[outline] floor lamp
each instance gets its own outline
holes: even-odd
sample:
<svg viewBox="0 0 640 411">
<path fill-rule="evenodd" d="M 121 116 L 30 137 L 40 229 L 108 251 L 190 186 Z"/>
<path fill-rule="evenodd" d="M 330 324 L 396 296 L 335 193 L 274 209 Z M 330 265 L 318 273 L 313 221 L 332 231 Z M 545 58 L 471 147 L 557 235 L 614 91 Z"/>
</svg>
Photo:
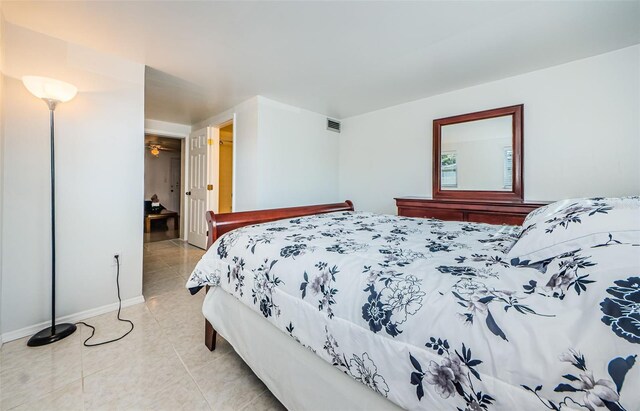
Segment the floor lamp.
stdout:
<svg viewBox="0 0 640 411">
<path fill-rule="evenodd" d="M 57 104 L 71 100 L 77 94 L 77 88 L 70 84 L 57 80 L 44 77 L 32 76 L 25 76 L 22 79 L 24 85 L 32 94 L 46 102 L 49 108 L 50 114 L 50 158 L 51 200 L 51 256 L 52 260 L 51 273 L 52 280 L 51 291 L 52 295 L 51 300 L 51 326 L 40 331 L 31 337 L 26 344 L 29 346 L 40 346 L 52 343 L 64 338 L 76 331 L 76 325 L 70 323 L 56 324 L 56 318 L 55 311 L 56 305 L 55 301 L 56 269 L 56 253 L 55 242 L 56 238 L 55 227 L 55 160 L 54 150 L 55 148 L 54 133 L 54 112 Z"/>
</svg>

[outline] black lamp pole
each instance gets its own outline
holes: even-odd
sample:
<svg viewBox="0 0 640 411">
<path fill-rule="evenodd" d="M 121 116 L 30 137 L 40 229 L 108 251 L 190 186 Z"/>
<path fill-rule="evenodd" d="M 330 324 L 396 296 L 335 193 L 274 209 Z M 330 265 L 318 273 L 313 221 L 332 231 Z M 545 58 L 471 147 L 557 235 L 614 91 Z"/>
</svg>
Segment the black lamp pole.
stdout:
<svg viewBox="0 0 640 411">
<path fill-rule="evenodd" d="M 51 271 L 52 275 L 52 284 L 51 289 L 52 293 L 51 302 L 52 306 L 51 309 L 52 315 L 51 322 L 51 326 L 44 329 L 35 334 L 28 340 L 27 345 L 32 347 L 45 345 L 55 342 L 68 336 L 76 331 L 76 325 L 70 323 L 56 324 L 56 319 L 55 310 L 56 306 L 55 301 L 56 268 L 55 227 L 55 151 L 54 128 L 54 111 L 59 101 L 45 98 L 44 100 L 48 105 L 50 113 L 50 160 L 51 168 L 50 172 L 51 186 L 51 241 L 52 263 Z"/>
</svg>

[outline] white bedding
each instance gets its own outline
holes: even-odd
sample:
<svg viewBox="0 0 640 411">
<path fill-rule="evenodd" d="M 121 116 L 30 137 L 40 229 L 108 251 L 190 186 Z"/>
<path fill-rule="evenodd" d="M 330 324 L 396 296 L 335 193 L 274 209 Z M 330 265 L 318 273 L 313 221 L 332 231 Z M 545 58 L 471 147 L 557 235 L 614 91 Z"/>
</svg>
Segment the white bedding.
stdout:
<svg viewBox="0 0 640 411">
<path fill-rule="evenodd" d="M 633 366 L 640 347 L 634 337 L 640 314 L 640 263 L 637 246 L 619 243 L 595 244 L 544 262 L 545 273 L 525 266 L 512 267 L 504 258 L 519 231 L 514 227 L 450 222 L 346 212 L 305 217 L 237 229 L 219 238 L 198 264 L 187 285 L 191 288 L 206 285 L 220 286 L 303 346 L 354 379 L 405 409 L 594 409 L 601 405 L 613 410 L 640 408 L 640 392 L 629 387 L 640 386 L 639 366 Z M 631 337 L 621 338 L 621 326 Z"/>
<path fill-rule="evenodd" d="M 203 304 L 203 313 L 220 335 L 226 339 L 269 389 L 288 410 L 331 411 L 341 410 L 358 411 L 399 411 L 397 406 L 339 371 L 265 320 L 261 314 L 251 309 L 218 286 L 209 290 Z"/>
</svg>

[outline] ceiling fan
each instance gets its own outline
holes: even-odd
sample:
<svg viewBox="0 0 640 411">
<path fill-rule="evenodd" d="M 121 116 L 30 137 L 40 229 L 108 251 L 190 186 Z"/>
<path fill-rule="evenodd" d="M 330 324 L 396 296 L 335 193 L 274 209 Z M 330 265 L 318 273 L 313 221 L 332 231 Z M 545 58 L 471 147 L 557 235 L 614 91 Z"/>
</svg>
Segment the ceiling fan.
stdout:
<svg viewBox="0 0 640 411">
<path fill-rule="evenodd" d="M 145 149 L 149 149 L 151 154 L 156 157 L 159 157 L 160 151 L 174 151 L 173 149 L 164 147 L 159 144 L 151 144 L 153 143 L 145 145 Z"/>
</svg>

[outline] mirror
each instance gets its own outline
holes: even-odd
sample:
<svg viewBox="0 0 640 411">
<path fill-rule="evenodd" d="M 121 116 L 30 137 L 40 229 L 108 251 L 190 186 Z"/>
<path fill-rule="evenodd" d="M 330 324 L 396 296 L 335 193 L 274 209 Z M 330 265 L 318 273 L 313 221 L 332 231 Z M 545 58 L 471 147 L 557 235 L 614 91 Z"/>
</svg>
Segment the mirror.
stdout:
<svg viewBox="0 0 640 411">
<path fill-rule="evenodd" d="M 441 186 L 442 190 L 510 191 L 512 187 L 512 116 L 502 116 L 493 118 L 469 122 L 446 125 L 441 128 Z"/>
<path fill-rule="evenodd" d="M 434 151 L 433 198 L 439 198 L 477 200 L 500 200 L 516 202 L 522 202 L 522 105 L 518 105 L 434 120 Z"/>
</svg>

